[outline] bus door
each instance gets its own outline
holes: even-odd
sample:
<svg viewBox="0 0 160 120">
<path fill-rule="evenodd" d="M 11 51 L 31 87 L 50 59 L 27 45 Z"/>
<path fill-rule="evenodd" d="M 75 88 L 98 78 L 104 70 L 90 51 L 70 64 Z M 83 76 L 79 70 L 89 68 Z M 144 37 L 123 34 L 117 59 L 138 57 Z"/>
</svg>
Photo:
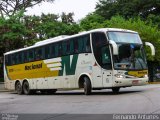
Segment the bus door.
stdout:
<svg viewBox="0 0 160 120">
<path fill-rule="evenodd" d="M 94 32 L 96 33 L 92 33 L 92 44 L 94 56 L 96 61 L 93 66 L 93 74 L 94 86 L 99 87 L 108 87 L 112 85 L 112 70 L 111 57 L 110 53 L 109 44 L 107 44 L 107 40 L 106 36 L 104 32 Z"/>
<path fill-rule="evenodd" d="M 111 57 L 109 47 L 110 46 L 106 45 L 102 47 L 101 50 L 101 56 L 102 64 L 101 62 L 102 68 L 102 73 L 103 83 L 103 87 L 108 87 L 112 86 L 112 81 L 113 77 L 112 79 L 113 74 L 112 67 Z"/>
<path fill-rule="evenodd" d="M 99 65 L 95 62 L 92 64 L 94 64 L 93 67 L 93 71 L 92 69 L 93 73 L 92 75 L 93 81 L 93 85 L 96 89 L 96 87 L 99 87 L 97 88 L 102 87 L 103 84 L 102 79 L 103 81 L 102 74 L 102 70 L 100 66 L 97 66 Z"/>
</svg>

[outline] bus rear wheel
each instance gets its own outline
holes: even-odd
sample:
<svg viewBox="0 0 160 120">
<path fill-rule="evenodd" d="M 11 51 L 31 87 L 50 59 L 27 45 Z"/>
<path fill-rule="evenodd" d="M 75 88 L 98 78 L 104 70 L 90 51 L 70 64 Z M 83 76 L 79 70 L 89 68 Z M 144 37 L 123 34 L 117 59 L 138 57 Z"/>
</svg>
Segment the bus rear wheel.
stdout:
<svg viewBox="0 0 160 120">
<path fill-rule="evenodd" d="M 84 77 L 84 94 L 86 95 L 90 95 L 92 90 L 91 83 L 88 77 Z"/>
<path fill-rule="evenodd" d="M 32 91 L 31 92 L 30 87 L 28 81 L 25 81 L 23 84 L 23 90 L 25 95 L 30 95 Z"/>
<path fill-rule="evenodd" d="M 22 86 L 20 82 L 17 82 L 15 86 L 15 88 L 16 92 L 20 95 L 24 93 L 23 92 Z"/>
</svg>

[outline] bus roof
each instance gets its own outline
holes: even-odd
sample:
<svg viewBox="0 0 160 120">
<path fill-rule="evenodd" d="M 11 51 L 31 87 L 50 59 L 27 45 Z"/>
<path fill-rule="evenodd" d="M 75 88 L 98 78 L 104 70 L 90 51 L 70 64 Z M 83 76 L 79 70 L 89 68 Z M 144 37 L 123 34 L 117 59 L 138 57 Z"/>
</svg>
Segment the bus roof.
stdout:
<svg viewBox="0 0 160 120">
<path fill-rule="evenodd" d="M 4 55 L 6 55 L 22 51 L 27 50 L 29 49 L 38 47 L 52 43 L 60 41 L 67 40 L 67 39 L 76 37 L 87 34 L 95 32 L 102 32 L 113 31 L 126 32 L 137 33 L 137 32 L 125 29 L 113 28 L 98 28 L 100 29 L 95 29 L 88 31 L 81 32 L 77 34 L 69 36 L 67 35 L 63 35 L 48 39 L 38 42 L 31 46 L 15 50 L 14 50 L 4 53 Z"/>
</svg>

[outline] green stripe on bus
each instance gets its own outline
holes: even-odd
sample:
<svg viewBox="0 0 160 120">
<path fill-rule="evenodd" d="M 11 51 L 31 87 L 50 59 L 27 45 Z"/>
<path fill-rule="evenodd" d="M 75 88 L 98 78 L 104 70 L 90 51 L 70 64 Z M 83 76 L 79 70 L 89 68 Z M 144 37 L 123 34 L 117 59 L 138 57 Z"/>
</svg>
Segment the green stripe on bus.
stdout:
<svg viewBox="0 0 160 120">
<path fill-rule="evenodd" d="M 68 75 L 74 75 L 75 73 L 77 62 L 78 58 L 78 54 L 75 55 L 74 54 L 71 62 L 70 56 L 66 56 L 62 57 L 62 63 L 61 61 L 62 65 L 62 70 L 60 70 L 59 75 L 59 76 L 63 76 L 63 74 Z"/>
</svg>

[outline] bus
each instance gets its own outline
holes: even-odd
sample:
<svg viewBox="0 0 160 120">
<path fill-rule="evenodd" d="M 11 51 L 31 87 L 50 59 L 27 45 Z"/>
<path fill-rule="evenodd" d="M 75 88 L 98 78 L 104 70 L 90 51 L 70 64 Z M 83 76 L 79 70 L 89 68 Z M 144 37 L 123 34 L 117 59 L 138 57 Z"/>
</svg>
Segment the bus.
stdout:
<svg viewBox="0 0 160 120">
<path fill-rule="evenodd" d="M 51 93 L 55 93 L 57 90 L 64 89 L 78 89 L 80 88 L 84 90 L 84 94 L 87 95 L 91 94 L 92 90 L 111 89 L 115 93 L 119 92 L 120 88 L 125 87 L 137 86 L 144 85 L 148 83 L 148 73 L 147 62 L 144 47 L 146 44 L 151 50 L 151 54 L 155 56 L 155 51 L 154 47 L 151 43 L 147 42 L 143 44 L 138 33 L 134 31 L 124 29 L 112 28 L 101 28 L 83 32 L 70 36 L 64 35 L 42 41 L 36 43 L 32 46 L 4 53 L 4 72 L 5 88 L 9 90 L 15 90 L 19 94 L 23 94 L 28 95 L 38 91 Z"/>
</svg>

